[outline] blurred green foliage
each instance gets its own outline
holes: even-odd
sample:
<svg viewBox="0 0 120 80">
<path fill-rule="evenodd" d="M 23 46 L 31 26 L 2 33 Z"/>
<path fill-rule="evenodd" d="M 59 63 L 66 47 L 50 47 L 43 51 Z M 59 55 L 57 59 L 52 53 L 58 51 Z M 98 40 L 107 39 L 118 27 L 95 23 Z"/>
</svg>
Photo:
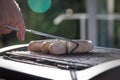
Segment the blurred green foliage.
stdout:
<svg viewBox="0 0 120 80">
<path fill-rule="evenodd" d="M 63 37 L 71 39 L 79 39 L 80 32 L 79 25 L 79 20 L 66 20 L 62 21 L 59 25 L 55 25 L 53 22 L 54 19 L 59 15 L 65 13 L 67 9 L 72 9 L 73 11 L 73 13 L 86 13 L 85 2 L 85 0 L 51 0 L 52 2 L 50 7 L 47 11 L 43 13 L 39 13 L 32 11 L 28 5 L 27 0 L 16 0 L 20 7 L 23 14 L 24 19 L 26 27 L 26 28 L 35 30 L 50 34 L 51 34 Z M 16 32 L 12 32 L 11 34 L 4 35 L 0 35 L 0 47 L 2 47 L 17 44 L 26 44 L 33 40 L 34 40 L 49 39 L 47 38 L 42 36 L 38 36 L 30 33 L 26 33 L 26 37 L 25 41 L 22 42 L 17 39 L 16 36 Z M 115 19 L 114 30 L 114 40 L 115 46 L 113 47 L 120 47 L 120 35 L 119 37 L 120 29 L 120 21 L 116 20 Z M 107 8 L 106 1 L 102 0 L 98 0 L 97 5 L 98 10 L 96 11 L 99 13 L 103 13 L 107 14 Z M 114 12 L 116 13 L 120 13 L 120 4 L 119 6 L 120 1 L 119 0 L 115 0 L 115 8 Z M 108 44 L 108 41 L 104 42 L 104 43 Z M 100 38 L 100 34 L 98 34 L 98 37 Z M 98 25 L 100 24 L 98 20 Z M 98 29 L 100 28 L 99 25 L 98 27 Z M 98 32 L 99 33 L 100 30 L 98 30 Z M 102 11 L 101 9 L 102 6 Z M 36 0 L 32 0 L 34 1 Z M 104 9 L 104 13 L 103 11 Z M 101 4 L 102 3 L 104 4 Z"/>
<path fill-rule="evenodd" d="M 74 13 L 78 13 L 81 12 L 81 13 L 85 12 L 85 7 L 84 3 L 85 4 L 84 0 L 52 0 L 51 6 L 48 11 L 47 11 L 43 13 L 37 13 L 31 10 L 28 5 L 27 0 L 16 0 L 19 5 L 21 9 L 21 11 L 23 14 L 23 15 L 25 22 L 26 28 L 31 29 L 32 29 L 46 33 L 55 35 L 67 38 L 74 39 L 78 39 L 79 37 L 79 21 L 77 20 L 65 20 L 58 25 L 54 25 L 53 22 L 54 19 L 59 15 L 63 13 L 65 13 L 66 9 L 72 9 Z M 34 35 L 30 33 L 26 33 L 26 37 L 25 41 L 22 42 L 17 39 L 16 36 L 15 32 L 11 32 L 13 33 L 6 35 L 1 35 L 4 36 L 4 39 L 2 39 L 3 43 L 3 46 L 5 46 L 17 44 L 21 44 L 28 43 L 33 40 L 48 39 L 45 37 Z M 32 0 L 34 1 L 36 0 Z M 12 34 L 12 38 L 11 37 Z"/>
</svg>

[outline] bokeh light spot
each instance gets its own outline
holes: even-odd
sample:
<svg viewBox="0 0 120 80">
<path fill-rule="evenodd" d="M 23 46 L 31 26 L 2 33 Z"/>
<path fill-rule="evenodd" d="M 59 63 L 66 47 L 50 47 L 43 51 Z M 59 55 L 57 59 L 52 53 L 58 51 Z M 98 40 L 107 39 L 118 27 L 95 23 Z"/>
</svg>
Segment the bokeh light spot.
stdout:
<svg viewBox="0 0 120 80">
<path fill-rule="evenodd" d="M 51 4 L 51 0 L 28 0 L 28 4 L 31 10 L 35 11 L 33 12 L 44 13 L 45 12 L 50 8 Z"/>
</svg>

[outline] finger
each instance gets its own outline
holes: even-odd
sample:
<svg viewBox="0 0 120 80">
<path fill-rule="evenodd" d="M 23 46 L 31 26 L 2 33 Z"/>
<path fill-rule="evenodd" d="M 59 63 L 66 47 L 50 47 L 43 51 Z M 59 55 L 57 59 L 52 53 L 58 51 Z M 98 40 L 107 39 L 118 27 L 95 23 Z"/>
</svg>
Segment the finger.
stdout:
<svg viewBox="0 0 120 80">
<path fill-rule="evenodd" d="M 20 41 L 24 41 L 25 37 L 25 26 L 19 25 L 16 27 L 20 29 L 17 33 L 17 37 Z"/>
<path fill-rule="evenodd" d="M 5 29 L 1 31 L 0 32 L 2 34 L 7 34 L 13 31 L 9 29 Z"/>
</svg>

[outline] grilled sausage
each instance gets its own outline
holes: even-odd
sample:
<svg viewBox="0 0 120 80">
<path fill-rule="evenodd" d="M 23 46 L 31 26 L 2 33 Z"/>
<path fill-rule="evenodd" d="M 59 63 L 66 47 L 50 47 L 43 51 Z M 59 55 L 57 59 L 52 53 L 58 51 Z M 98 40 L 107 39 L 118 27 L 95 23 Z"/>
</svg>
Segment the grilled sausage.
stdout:
<svg viewBox="0 0 120 80">
<path fill-rule="evenodd" d="M 42 43 L 45 41 L 31 41 L 28 46 L 28 50 L 31 51 L 36 52 L 40 52 L 41 51 L 41 47 L 40 49 Z"/>
<path fill-rule="evenodd" d="M 50 44 L 49 46 L 49 50 L 50 54 L 65 54 L 67 52 L 67 48 L 66 41 L 58 40 L 60 41 L 56 41 Z"/>
<path fill-rule="evenodd" d="M 91 41 L 89 40 L 77 40 L 76 42 L 80 45 L 72 52 L 74 53 L 87 52 L 91 51 L 93 49 L 93 45 Z M 76 44 L 72 42 L 67 42 L 68 52 L 70 52 L 74 47 L 75 49 Z"/>
<path fill-rule="evenodd" d="M 56 54 L 63 54 L 70 53 L 76 46 L 76 44 L 72 42 L 60 40 L 55 41 L 57 40 L 51 40 L 53 41 L 49 40 L 43 40 L 41 41 L 34 41 L 30 42 L 29 47 L 28 45 L 28 50 L 35 52 L 37 51 L 38 53 L 40 51 L 45 53 Z M 76 42 L 80 45 L 71 53 L 76 53 L 87 52 L 91 51 L 93 49 L 93 45 L 91 41 L 87 40 L 75 40 L 75 42 Z"/>
<path fill-rule="evenodd" d="M 48 41 L 46 41 L 42 43 L 40 49 L 41 47 L 41 52 L 48 53 L 49 53 L 49 45 L 52 43 Z"/>
</svg>

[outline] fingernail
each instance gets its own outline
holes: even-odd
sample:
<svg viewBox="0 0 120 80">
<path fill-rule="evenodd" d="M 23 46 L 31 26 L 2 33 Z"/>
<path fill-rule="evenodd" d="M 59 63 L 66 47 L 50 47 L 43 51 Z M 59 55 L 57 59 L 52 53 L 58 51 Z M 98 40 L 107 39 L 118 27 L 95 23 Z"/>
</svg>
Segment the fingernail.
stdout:
<svg viewBox="0 0 120 80">
<path fill-rule="evenodd" d="M 25 34 L 24 32 L 22 36 L 21 34 L 21 41 L 24 41 L 25 39 Z"/>
</svg>

